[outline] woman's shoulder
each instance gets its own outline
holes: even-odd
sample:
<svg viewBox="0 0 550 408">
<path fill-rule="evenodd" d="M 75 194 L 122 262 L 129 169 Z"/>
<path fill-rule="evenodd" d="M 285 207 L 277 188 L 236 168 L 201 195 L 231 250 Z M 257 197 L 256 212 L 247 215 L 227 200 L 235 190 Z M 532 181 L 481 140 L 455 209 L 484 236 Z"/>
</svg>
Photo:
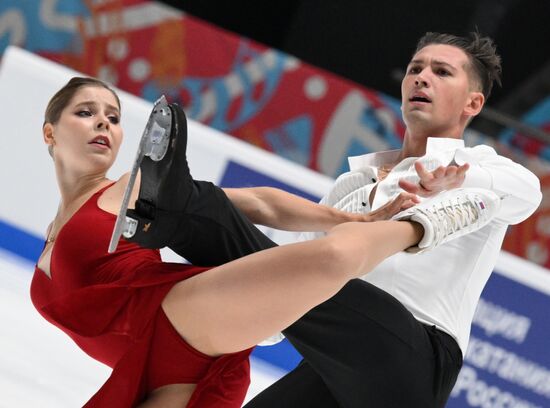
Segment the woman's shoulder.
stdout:
<svg viewBox="0 0 550 408">
<path fill-rule="evenodd" d="M 122 175 L 118 180 L 114 181 L 112 185 L 103 192 L 98 202 L 99 206 L 104 210 L 117 214 L 120 208 L 124 194 L 126 188 L 130 179 L 130 174 L 129 172 Z M 138 173 L 129 203 L 129 208 L 134 208 L 134 204 L 138 197 L 139 191 L 139 182 L 140 178 Z"/>
</svg>

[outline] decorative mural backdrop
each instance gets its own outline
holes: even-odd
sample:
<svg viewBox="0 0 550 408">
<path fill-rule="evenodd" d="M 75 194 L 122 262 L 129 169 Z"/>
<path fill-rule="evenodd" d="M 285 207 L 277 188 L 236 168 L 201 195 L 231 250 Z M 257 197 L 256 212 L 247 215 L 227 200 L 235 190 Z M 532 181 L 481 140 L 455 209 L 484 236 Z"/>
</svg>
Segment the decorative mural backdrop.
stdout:
<svg viewBox="0 0 550 408">
<path fill-rule="evenodd" d="M 536 172 L 540 179 L 543 191 L 543 200 L 537 212 L 527 220 L 515 227 L 509 232 L 510 237 L 505 242 L 504 249 L 518 254 L 546 267 L 550 267 L 550 172 L 546 166 L 540 167 L 532 163 L 531 168 Z M 517 151 L 521 151 L 535 157 L 540 157 L 546 165 L 550 160 L 550 146 L 546 145 L 539 141 L 508 129 L 499 134 L 499 143 L 503 146 Z M 522 121 L 550 133 L 550 94 L 523 116 Z"/>
<path fill-rule="evenodd" d="M 363 87 L 305 63 L 291 56 L 222 30 L 200 20 L 156 2 L 144 0 L 37 0 L 33 1 L 3 0 L 0 4 L 0 53 L 11 43 L 90 75 L 99 77 L 122 89 L 152 101 L 162 94 L 182 104 L 191 118 L 318 171 L 334 177 L 347 169 L 347 156 L 400 147 L 404 130 L 398 101 L 383 94 Z M 509 230 L 505 246 L 507 250 L 546 266 L 550 266 L 549 242 L 550 220 L 545 200 L 537 213 L 526 222 Z M 525 164 L 540 176 L 545 189 L 550 188 L 549 148 L 514 132 L 504 132 L 498 141 L 473 133 L 467 139 L 493 145 L 497 150 Z M 550 100 L 545 101 L 524 119 L 545 129 L 550 129 Z"/>
</svg>

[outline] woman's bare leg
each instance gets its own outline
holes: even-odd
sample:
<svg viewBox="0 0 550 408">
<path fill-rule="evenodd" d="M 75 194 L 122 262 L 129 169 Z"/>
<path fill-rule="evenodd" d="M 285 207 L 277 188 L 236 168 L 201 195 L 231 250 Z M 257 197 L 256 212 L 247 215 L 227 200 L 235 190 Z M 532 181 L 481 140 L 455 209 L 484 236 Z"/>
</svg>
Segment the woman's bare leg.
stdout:
<svg viewBox="0 0 550 408">
<path fill-rule="evenodd" d="M 271 335 L 284 329 L 312 308 L 333 296 L 351 279 L 367 273 L 387 257 L 417 243 L 423 235 L 423 229 L 417 223 L 389 221 L 370 223 L 349 223 L 336 226 L 326 237 L 316 240 L 278 247 L 253 254 L 213 269 L 176 284 L 165 298 L 162 305 L 170 321 L 186 341 L 198 350 L 209 355 L 216 355 L 239 351 L 253 346 Z"/>
</svg>

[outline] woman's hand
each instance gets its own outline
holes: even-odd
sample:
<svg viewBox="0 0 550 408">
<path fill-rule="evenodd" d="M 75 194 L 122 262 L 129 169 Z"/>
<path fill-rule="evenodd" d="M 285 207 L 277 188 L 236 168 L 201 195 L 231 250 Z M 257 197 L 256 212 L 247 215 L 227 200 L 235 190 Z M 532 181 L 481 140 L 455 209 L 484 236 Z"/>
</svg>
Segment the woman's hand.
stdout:
<svg viewBox="0 0 550 408">
<path fill-rule="evenodd" d="M 356 221 L 370 222 L 388 220 L 398 213 L 419 203 L 420 201 L 417 195 L 406 192 L 401 192 L 396 198 L 390 201 L 379 208 L 367 214 L 355 214 L 361 218 Z"/>
</svg>

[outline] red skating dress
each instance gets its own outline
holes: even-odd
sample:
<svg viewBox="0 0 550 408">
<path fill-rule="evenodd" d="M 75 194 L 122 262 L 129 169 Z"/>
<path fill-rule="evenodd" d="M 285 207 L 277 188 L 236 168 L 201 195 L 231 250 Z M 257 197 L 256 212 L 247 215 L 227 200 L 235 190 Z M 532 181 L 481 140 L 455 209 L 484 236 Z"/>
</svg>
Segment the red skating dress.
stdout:
<svg viewBox="0 0 550 408">
<path fill-rule="evenodd" d="M 157 250 L 145 249 L 121 239 L 116 253 L 108 254 L 107 249 L 116 216 L 101 210 L 97 204 L 98 197 L 108 186 L 96 193 L 75 213 L 58 234 L 51 257 L 51 279 L 37 267 L 31 285 L 31 297 L 35 306 L 44 318 L 68 334 L 84 352 L 113 369 L 110 377 L 95 395 L 87 402 L 86 407 L 133 407 L 143 401 L 149 392 L 163 385 L 182 383 L 198 384 L 186 408 L 232 408 L 241 406 L 249 384 L 249 350 L 214 358 L 200 353 L 185 342 L 169 322 L 161 307 L 162 300 L 174 284 L 209 269 L 174 263 L 163 263 Z"/>
</svg>

